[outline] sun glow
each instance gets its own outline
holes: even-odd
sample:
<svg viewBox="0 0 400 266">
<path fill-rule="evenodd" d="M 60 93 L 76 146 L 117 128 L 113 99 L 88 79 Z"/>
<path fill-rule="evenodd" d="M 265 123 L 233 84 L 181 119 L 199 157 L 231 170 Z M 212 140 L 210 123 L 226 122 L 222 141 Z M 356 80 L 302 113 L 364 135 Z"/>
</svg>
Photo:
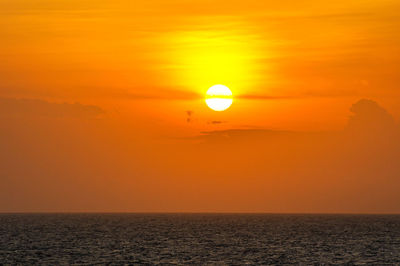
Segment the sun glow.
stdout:
<svg viewBox="0 0 400 266">
<path fill-rule="evenodd" d="M 205 100 L 208 107 L 215 111 L 223 111 L 229 108 L 231 105 L 233 101 L 232 93 L 229 88 L 223 85 L 215 85 L 208 89 L 208 90 L 206 94 L 206 100 Z"/>
<path fill-rule="evenodd" d="M 195 92 L 205 93 L 204 88 L 208 88 L 215 84 L 228 84 L 239 94 L 246 94 L 255 87 L 258 81 L 258 62 L 254 60 L 257 56 L 258 50 L 258 43 L 254 36 L 245 29 L 238 30 L 218 25 L 212 25 L 219 29 L 207 30 L 194 30 L 175 33 L 164 36 L 164 40 L 171 48 L 166 51 L 166 62 L 171 62 L 165 70 L 170 71 L 170 77 L 173 81 L 175 86 L 180 86 L 183 88 L 189 88 Z"/>
</svg>

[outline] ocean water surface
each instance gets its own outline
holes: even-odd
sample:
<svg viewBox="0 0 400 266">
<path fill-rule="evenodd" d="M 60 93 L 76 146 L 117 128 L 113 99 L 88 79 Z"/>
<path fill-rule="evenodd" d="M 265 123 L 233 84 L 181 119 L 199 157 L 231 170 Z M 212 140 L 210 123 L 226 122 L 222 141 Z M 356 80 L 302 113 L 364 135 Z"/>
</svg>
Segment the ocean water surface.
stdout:
<svg viewBox="0 0 400 266">
<path fill-rule="evenodd" d="M 199 265 L 288 264 L 292 263 L 307 264 L 351 264 L 355 265 L 370 264 L 400 264 L 400 215 L 332 215 L 270 214 L 0 214 L 0 264 L 142 264 L 194 264 Z"/>
</svg>

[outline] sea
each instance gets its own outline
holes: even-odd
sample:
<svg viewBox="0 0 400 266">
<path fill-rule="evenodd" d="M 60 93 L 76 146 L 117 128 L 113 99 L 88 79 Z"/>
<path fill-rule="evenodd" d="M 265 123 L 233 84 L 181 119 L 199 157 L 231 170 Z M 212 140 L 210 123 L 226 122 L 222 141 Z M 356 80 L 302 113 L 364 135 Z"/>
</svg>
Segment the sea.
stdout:
<svg viewBox="0 0 400 266">
<path fill-rule="evenodd" d="M 0 264 L 5 265 L 147 265 L 281 265 L 289 264 L 310 265 L 332 265 L 337 264 L 360 265 L 400 265 L 400 215 L 365 215 L 287 214 L 0 214 Z"/>
</svg>

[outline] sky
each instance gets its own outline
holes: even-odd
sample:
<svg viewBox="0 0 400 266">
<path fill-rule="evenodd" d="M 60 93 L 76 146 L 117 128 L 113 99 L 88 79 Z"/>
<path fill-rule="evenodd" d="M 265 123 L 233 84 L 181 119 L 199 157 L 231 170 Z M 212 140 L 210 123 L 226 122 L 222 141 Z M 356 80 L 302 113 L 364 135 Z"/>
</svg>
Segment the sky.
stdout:
<svg viewBox="0 0 400 266">
<path fill-rule="evenodd" d="M 147 1 L 59 0 L 0 0 L 0 212 L 255 212 L 304 213 L 400 213 L 400 167 L 397 162 L 400 155 L 400 33 L 399 2 L 395 0 L 355 0 L 324 2 L 313 0 L 289 1 L 271 1 L 151 0 Z M 216 84 L 228 85 L 233 94 L 233 105 L 225 111 L 217 113 L 206 106 L 205 97 L 207 89 Z"/>
</svg>

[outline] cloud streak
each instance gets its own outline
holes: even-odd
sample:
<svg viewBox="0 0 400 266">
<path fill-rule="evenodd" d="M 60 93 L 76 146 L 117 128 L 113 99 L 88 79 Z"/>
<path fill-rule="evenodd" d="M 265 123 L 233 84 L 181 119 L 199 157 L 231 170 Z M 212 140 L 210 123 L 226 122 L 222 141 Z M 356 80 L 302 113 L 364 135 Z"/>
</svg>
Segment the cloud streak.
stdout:
<svg viewBox="0 0 400 266">
<path fill-rule="evenodd" d="M 197 100 L 202 100 L 205 96 L 199 93 L 193 92 L 177 91 L 171 90 L 169 91 L 165 91 L 161 93 L 156 94 L 146 93 L 123 93 L 113 94 L 114 97 L 124 98 L 128 99 L 137 100 Z M 356 93 L 352 94 L 339 92 L 327 94 L 325 93 L 307 92 L 307 93 L 295 95 L 281 95 L 259 94 L 242 94 L 234 95 L 234 99 L 253 100 L 290 100 L 312 98 L 320 98 L 341 97 L 345 97 L 354 96 L 358 94 Z"/>
<path fill-rule="evenodd" d="M 132 93 L 128 92 L 114 93 L 113 95 L 114 97 L 130 99 L 135 100 L 192 100 L 201 99 L 204 97 L 200 94 L 195 92 L 179 90 L 157 90 L 156 89 L 157 93 Z"/>
<path fill-rule="evenodd" d="M 69 103 L 53 103 L 38 99 L 27 99 L 5 98 L 0 98 L 0 115 L 14 115 L 35 116 L 58 117 L 84 117 L 88 118 L 92 117 L 96 117 L 106 112 L 102 108 L 92 105 L 85 105 L 78 103 L 71 104 Z"/>
</svg>

